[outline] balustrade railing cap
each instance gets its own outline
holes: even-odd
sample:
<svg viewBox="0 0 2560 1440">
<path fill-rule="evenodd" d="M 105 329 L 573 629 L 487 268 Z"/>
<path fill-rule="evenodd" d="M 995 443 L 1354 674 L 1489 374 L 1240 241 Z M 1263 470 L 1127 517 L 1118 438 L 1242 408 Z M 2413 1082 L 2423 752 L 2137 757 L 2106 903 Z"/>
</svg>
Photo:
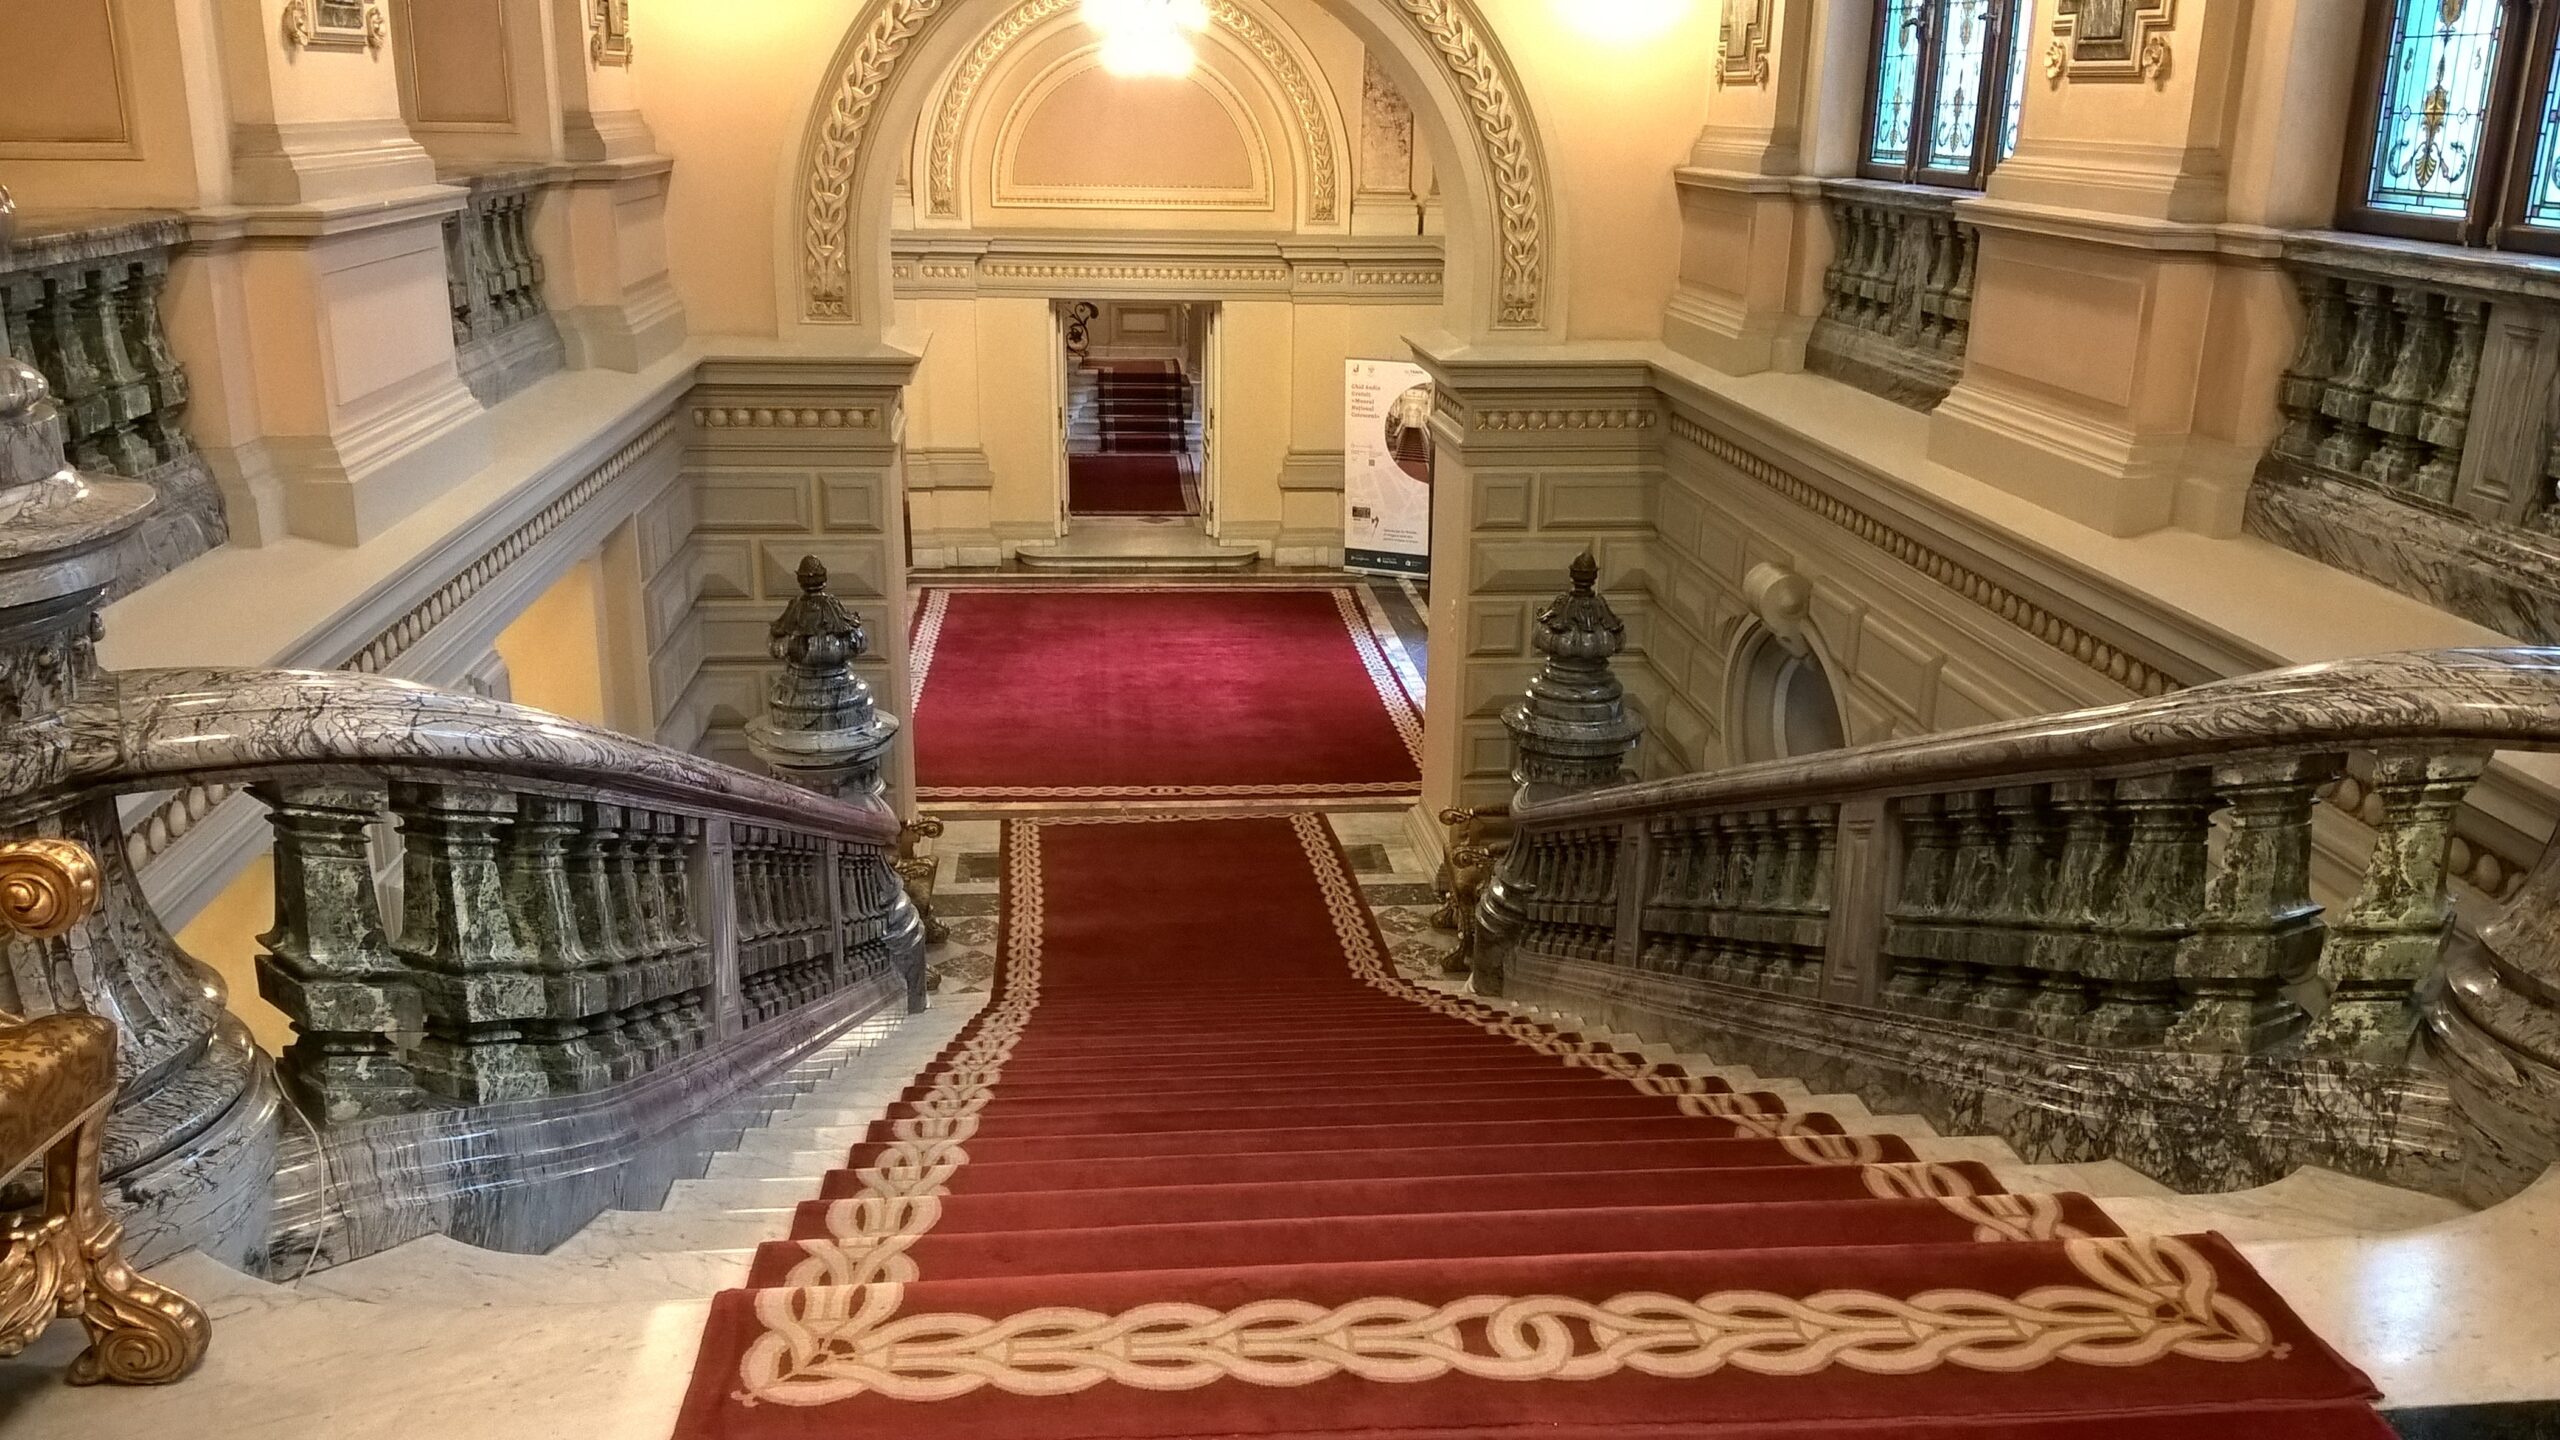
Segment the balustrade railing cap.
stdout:
<svg viewBox="0 0 2560 1440">
<path fill-rule="evenodd" d="M 112 543 L 138 525 L 158 501 L 150 485 L 87 476 L 72 469 L 65 458 L 65 423 L 44 376 L 22 361 L 0 355 L 0 609 L 44 602 L 104 585 L 113 578 Z"/>
<path fill-rule="evenodd" d="M 2145 767 L 2207 766 L 2283 754 L 2383 747 L 2452 750 L 2560 751 L 2560 647 L 2408 652 L 2330 662 L 2228 680 L 2146 700 L 1639 784 L 1616 786 L 1523 806 L 1515 818 L 1524 826 L 1627 821 L 1680 811 L 1808 802 L 1874 792 L 1928 792 Z"/>
</svg>

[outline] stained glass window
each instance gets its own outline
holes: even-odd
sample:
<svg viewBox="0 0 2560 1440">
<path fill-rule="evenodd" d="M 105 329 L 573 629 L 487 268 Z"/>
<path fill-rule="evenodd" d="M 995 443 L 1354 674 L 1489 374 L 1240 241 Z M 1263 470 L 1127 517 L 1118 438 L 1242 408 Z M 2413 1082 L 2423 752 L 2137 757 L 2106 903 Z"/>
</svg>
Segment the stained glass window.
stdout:
<svg viewBox="0 0 2560 1440">
<path fill-rule="evenodd" d="M 1923 11 L 1936 0 L 1885 0 L 1879 19 L 1876 103 L 1870 143 L 1870 163 L 1899 167 L 1909 161 L 1922 59 L 1919 36 L 1926 23 Z"/>
<path fill-rule="evenodd" d="M 2560 6 L 2529 0 L 2392 0 L 2374 12 L 2367 41 L 2365 85 L 2342 204 L 2342 224 L 2408 237 L 2560 254 Z"/>
<path fill-rule="evenodd" d="M 2459 218 L 2467 213 L 2482 177 L 2490 108 L 2505 17 L 2495 0 L 2398 0 L 2389 50 L 2390 59 L 2378 117 L 2368 199 L 2376 208 L 2410 214 Z"/>
<path fill-rule="evenodd" d="M 2540 137 L 2536 149 L 2525 213 L 2527 225 L 2560 226 L 2560 47 L 2556 47 L 2552 68 L 2546 71 L 2545 97 L 2537 115 Z"/>
<path fill-rule="evenodd" d="M 2014 147 L 2020 59 L 2025 53 L 2020 14 L 2024 0 L 1877 0 L 1874 45 L 1873 92 L 1865 170 L 1871 177 L 1978 186 L 1987 170 Z"/>
</svg>

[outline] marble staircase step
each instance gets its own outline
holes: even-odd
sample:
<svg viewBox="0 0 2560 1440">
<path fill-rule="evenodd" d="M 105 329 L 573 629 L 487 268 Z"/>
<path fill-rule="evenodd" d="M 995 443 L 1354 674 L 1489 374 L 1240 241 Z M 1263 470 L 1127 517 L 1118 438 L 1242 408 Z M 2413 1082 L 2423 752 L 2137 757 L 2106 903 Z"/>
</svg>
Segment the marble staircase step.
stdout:
<svg viewBox="0 0 2560 1440">
<path fill-rule="evenodd" d="M 520 1255 L 478 1249 L 435 1235 L 313 1276 L 296 1287 L 301 1294 L 371 1302 L 464 1307 L 597 1304 L 695 1299 L 741 1283 L 752 1259 L 752 1248 L 591 1252 L 572 1255 Z"/>
<path fill-rule="evenodd" d="M 627 1253 L 747 1249 L 787 1235 L 794 1218 L 790 1206 L 766 1209 L 744 1208 L 713 1212 L 669 1211 L 611 1211 L 550 1254 L 557 1258 L 585 1259 Z"/>
<path fill-rule="evenodd" d="M 2237 1243 L 2393 1234 L 2461 1220 L 2473 1213 L 2460 1203 L 2307 1166 L 2269 1185 L 2246 1191 L 2194 1196 L 2170 1194 L 2109 1199 L 2104 1207 L 2126 1230 L 2138 1233 L 2188 1233 L 2216 1230 Z"/>
</svg>

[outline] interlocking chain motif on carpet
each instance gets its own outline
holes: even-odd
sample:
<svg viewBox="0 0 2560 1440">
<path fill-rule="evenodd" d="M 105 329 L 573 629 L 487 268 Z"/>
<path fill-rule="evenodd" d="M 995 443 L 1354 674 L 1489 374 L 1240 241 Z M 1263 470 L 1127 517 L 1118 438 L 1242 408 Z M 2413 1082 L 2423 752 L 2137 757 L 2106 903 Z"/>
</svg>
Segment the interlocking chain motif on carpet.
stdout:
<svg viewBox="0 0 2560 1440">
<path fill-rule="evenodd" d="M 1452 1375 L 1512 1381 L 1597 1379 L 1623 1372 L 1684 1379 L 1727 1370 L 1796 1378 L 1834 1369 L 1904 1376 L 1946 1367 L 2016 1374 L 2056 1363 L 2137 1367 L 2171 1356 L 2228 1363 L 2262 1359 L 2280 1350 L 2264 1317 L 2222 1290 L 2212 1262 L 2175 1237 L 2091 1238 L 2067 1225 L 2053 1196 L 1977 1195 L 1961 1170 L 1935 1164 L 1882 1164 L 1874 1138 L 1799 1132 L 1740 1097 L 1695 1093 L 1695 1081 L 1590 1041 L 1404 980 L 1386 962 L 1356 886 L 1321 816 L 1290 815 L 1355 974 L 1370 985 L 1574 1065 L 1589 1066 L 1780 1143 L 1804 1163 L 1865 1166 L 1867 1188 L 1881 1198 L 1936 1198 L 1987 1242 L 2058 1240 L 2085 1284 L 2040 1286 L 2018 1297 L 1953 1287 L 1902 1297 L 1840 1288 L 1802 1297 L 1742 1290 L 1695 1297 L 1633 1293 L 1595 1302 L 1555 1295 L 1468 1297 L 1443 1304 L 1377 1296 L 1338 1306 L 1276 1298 L 1225 1311 L 1181 1301 L 1144 1305 L 1116 1314 L 1049 1306 L 1002 1317 L 899 1313 L 918 1271 L 908 1252 L 932 1227 L 1005 1065 L 1039 1003 L 1043 943 L 1041 831 L 1058 825 L 1160 823 L 1166 816 L 1122 815 L 1011 823 L 1005 989 L 860 1179 L 864 1195 L 830 1207 L 831 1239 L 802 1242 L 809 1255 L 782 1288 L 757 1293 L 760 1333 L 741 1361 L 739 1403 L 817 1407 L 871 1394 L 914 1403 L 953 1399 L 991 1386 L 1018 1396 L 1058 1396 L 1109 1384 L 1176 1392 L 1232 1381 L 1295 1388 L 1345 1374 L 1380 1383 L 1417 1383 Z"/>
</svg>

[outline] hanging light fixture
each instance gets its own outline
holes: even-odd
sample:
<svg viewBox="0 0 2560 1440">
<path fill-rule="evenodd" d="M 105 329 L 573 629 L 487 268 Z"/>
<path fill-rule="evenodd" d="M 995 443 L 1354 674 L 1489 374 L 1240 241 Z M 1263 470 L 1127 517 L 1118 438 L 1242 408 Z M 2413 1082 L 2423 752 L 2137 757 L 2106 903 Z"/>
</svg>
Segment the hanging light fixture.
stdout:
<svg viewBox="0 0 2560 1440">
<path fill-rule="evenodd" d="M 1194 68 L 1198 59 L 1191 37 L 1206 30 L 1211 22 L 1206 0 L 1083 0 L 1082 19 L 1102 36 L 1101 61 L 1106 71 L 1121 77 L 1182 77 Z"/>
</svg>

